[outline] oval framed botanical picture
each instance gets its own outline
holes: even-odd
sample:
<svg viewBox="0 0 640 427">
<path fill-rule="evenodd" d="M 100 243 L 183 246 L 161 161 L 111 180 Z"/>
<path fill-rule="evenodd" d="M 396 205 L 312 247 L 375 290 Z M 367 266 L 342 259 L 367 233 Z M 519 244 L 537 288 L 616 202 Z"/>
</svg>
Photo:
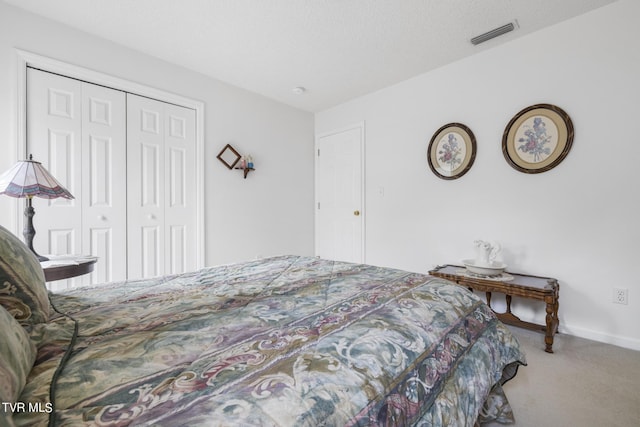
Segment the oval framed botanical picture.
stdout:
<svg viewBox="0 0 640 427">
<path fill-rule="evenodd" d="M 508 124 L 503 134 L 502 147 L 503 154 L 508 163 L 516 170 L 529 174 L 545 172 L 555 167 L 564 160 L 571 148 L 574 136 L 573 124 L 567 113 L 559 107 L 549 104 L 537 104 L 526 108 L 515 115 Z"/>
<path fill-rule="evenodd" d="M 471 130 L 465 125 L 458 123 L 450 123 L 443 126 L 435 132 L 428 146 L 428 160 L 429 166 L 435 175 L 443 179 L 448 180 L 456 179 L 464 175 L 472 167 L 476 154 L 476 142 L 475 137 Z"/>
</svg>

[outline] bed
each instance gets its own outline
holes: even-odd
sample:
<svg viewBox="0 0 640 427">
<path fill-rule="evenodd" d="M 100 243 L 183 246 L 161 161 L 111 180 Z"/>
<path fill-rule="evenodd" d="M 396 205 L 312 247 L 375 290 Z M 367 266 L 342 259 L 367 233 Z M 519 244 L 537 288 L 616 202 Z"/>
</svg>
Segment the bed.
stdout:
<svg viewBox="0 0 640 427">
<path fill-rule="evenodd" d="M 46 295 L 39 264 L 23 254 L 18 262 L 9 262 L 21 249 L 0 249 L 0 269 L 4 269 L 4 287 L 0 287 L 0 321 L 7 337 L 0 340 L 0 379 L 10 386 L 0 388 L 2 402 L 13 402 L 0 408 L 0 425 L 19 426 L 138 426 L 379 426 L 384 425 L 469 426 L 489 420 L 508 422 L 514 418 L 502 387 L 526 361 L 517 341 L 486 304 L 467 290 L 440 278 L 393 269 L 298 256 L 283 256 L 208 268 L 196 272 L 153 279 L 105 284 Z M 3 248 L 9 237 L 3 232 Z"/>
</svg>

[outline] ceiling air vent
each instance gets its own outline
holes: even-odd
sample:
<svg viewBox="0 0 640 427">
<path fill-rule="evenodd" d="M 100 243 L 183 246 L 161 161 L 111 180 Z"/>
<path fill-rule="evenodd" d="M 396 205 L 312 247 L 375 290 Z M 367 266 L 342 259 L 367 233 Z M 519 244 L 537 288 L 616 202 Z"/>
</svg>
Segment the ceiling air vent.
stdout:
<svg viewBox="0 0 640 427">
<path fill-rule="evenodd" d="M 516 27 L 518 21 L 514 21 L 502 26 L 475 37 L 470 40 L 473 45 L 477 45 L 499 36 L 507 33 L 513 31 Z"/>
</svg>

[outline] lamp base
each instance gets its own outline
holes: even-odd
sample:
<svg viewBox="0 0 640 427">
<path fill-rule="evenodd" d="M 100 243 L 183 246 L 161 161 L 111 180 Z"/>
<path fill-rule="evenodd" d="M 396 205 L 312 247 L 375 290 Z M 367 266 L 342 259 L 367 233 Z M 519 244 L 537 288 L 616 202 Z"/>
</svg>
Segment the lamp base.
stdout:
<svg viewBox="0 0 640 427">
<path fill-rule="evenodd" d="M 39 255 L 35 250 L 33 246 L 33 239 L 36 233 L 36 232 L 33 226 L 33 216 L 35 215 L 35 211 L 32 205 L 32 198 L 27 196 L 27 206 L 25 209 L 24 214 L 26 218 L 26 222 L 23 231 L 23 235 L 27 246 L 37 258 L 39 262 L 48 261 L 49 258 Z"/>
</svg>

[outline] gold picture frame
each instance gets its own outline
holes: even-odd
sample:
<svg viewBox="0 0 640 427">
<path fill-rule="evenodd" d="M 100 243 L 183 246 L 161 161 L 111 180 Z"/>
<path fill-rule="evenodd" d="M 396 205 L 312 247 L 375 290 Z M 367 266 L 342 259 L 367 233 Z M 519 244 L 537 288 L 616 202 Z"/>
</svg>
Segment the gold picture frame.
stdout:
<svg viewBox="0 0 640 427">
<path fill-rule="evenodd" d="M 468 172 L 474 162 L 476 154 L 476 140 L 472 131 L 466 125 L 459 123 L 450 123 L 443 126 L 436 131 L 430 141 L 427 155 L 429 167 L 435 175 L 442 179 L 451 180 L 459 178 Z"/>
<path fill-rule="evenodd" d="M 559 107 L 549 104 L 536 104 L 522 110 L 515 115 L 507 125 L 503 134 L 502 145 L 503 155 L 510 166 L 521 172 L 530 174 L 541 173 L 552 169 L 562 162 L 571 149 L 574 137 L 574 130 L 572 122 L 568 114 Z"/>
</svg>

